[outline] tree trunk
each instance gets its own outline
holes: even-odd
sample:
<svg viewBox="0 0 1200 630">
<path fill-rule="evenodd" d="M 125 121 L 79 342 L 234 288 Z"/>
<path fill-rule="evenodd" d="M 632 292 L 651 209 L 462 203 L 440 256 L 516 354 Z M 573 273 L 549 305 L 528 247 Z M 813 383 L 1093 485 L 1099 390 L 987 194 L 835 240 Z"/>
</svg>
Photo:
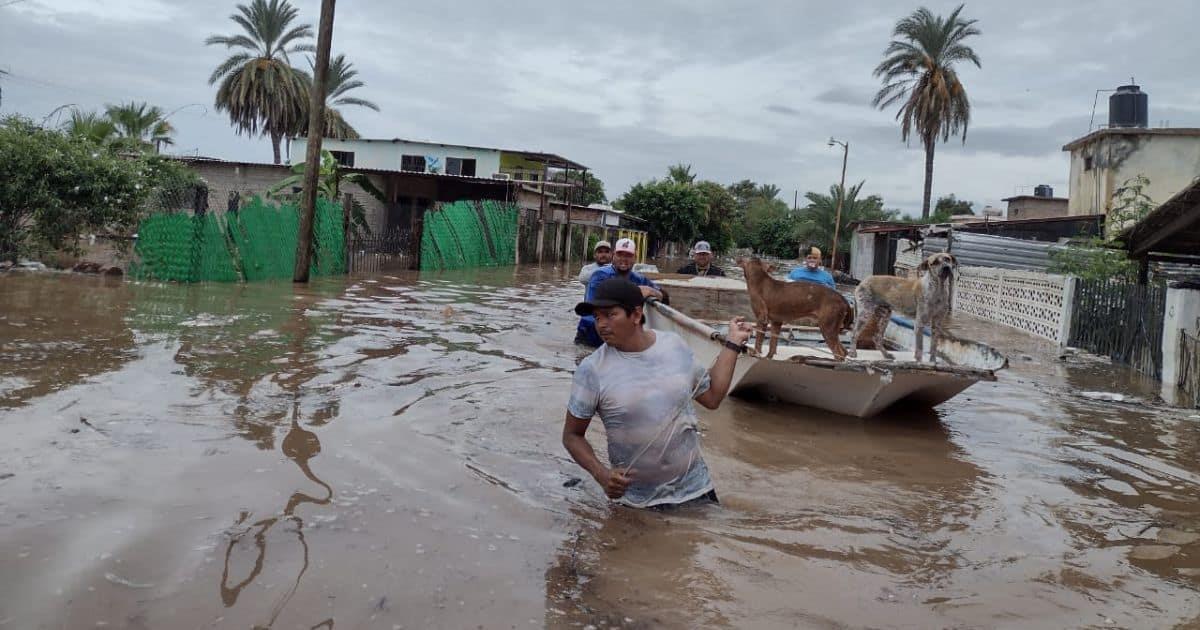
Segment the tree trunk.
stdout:
<svg viewBox="0 0 1200 630">
<path fill-rule="evenodd" d="M 273 163 L 277 165 L 281 164 L 281 152 L 280 148 L 282 139 L 282 134 L 275 132 L 270 133 L 273 150 Z"/>
<path fill-rule="evenodd" d="M 924 189 L 922 213 L 922 220 L 929 219 L 931 198 L 934 157 L 936 143 L 936 137 L 924 141 L 926 155 Z"/>
</svg>

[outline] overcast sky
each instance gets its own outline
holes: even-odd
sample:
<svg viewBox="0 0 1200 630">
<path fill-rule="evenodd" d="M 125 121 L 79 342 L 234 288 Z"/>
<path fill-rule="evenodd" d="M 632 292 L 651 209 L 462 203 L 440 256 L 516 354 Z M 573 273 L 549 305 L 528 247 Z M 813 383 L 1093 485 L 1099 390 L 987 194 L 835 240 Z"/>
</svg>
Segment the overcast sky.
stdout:
<svg viewBox="0 0 1200 630">
<path fill-rule="evenodd" d="M 778 185 L 789 202 L 794 191 L 825 190 L 839 177 L 841 153 L 825 144 L 830 135 L 850 142 L 848 181 L 866 180 L 865 192 L 883 195 L 887 206 L 919 213 L 923 180 L 923 151 L 902 144 L 893 113 L 871 109 L 869 101 L 879 84 L 871 75 L 901 13 L 918 7 L 886 2 L 707 1 L 493 2 L 416 3 L 381 0 L 340 0 L 332 49 L 350 57 L 367 85 L 356 94 L 380 104 L 382 112 L 350 108 L 344 114 L 364 137 L 414 139 L 555 152 L 592 167 L 612 200 L 637 182 L 661 176 L 673 162 L 691 163 L 700 177 L 726 183 L 744 178 Z M 938 146 L 933 195 L 953 194 L 976 202 L 976 210 L 1044 182 L 1066 197 L 1068 161 L 1060 146 L 1087 132 L 1096 89 L 1116 87 L 1134 77 L 1150 95 L 1151 125 L 1200 126 L 1200 70 L 1195 25 L 1200 23 L 1200 6 L 1193 1 L 1156 2 L 1098 1 L 1086 4 L 1014 0 L 968 3 L 964 15 L 978 19 L 982 35 L 971 41 L 984 66 L 960 71 L 974 110 L 965 147 L 958 138 Z M 148 101 L 174 113 L 176 152 L 269 163 L 272 151 L 266 139 L 239 137 L 212 105 L 214 90 L 206 80 L 227 51 L 202 44 L 207 35 L 237 32 L 228 17 L 236 3 L 223 0 L 0 0 L 0 42 L 1 89 L 0 114 L 18 112 L 38 120 L 68 102 L 87 109 L 127 100 Z M 295 1 L 304 22 L 317 24 L 319 0 Z M 1102 93 L 1095 119 L 1106 122 L 1107 98 Z M 927 2 L 935 12 L 948 13 L 956 3 Z"/>
</svg>

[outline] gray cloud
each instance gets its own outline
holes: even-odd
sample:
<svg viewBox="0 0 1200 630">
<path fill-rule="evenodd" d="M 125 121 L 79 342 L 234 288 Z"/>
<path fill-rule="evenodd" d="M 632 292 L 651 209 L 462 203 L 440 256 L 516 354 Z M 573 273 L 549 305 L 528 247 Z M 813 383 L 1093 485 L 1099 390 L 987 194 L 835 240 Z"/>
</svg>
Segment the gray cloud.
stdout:
<svg viewBox="0 0 1200 630">
<path fill-rule="evenodd" d="M 361 71 L 362 96 L 380 103 L 382 112 L 348 109 L 346 115 L 365 137 L 407 137 L 558 152 L 591 166 L 614 198 L 636 182 L 663 175 L 669 163 L 690 162 L 701 176 L 723 182 L 750 177 L 792 191 L 825 190 L 840 174 L 840 152 L 825 146 L 830 135 L 850 141 L 849 179 L 867 181 L 866 192 L 881 194 L 889 206 L 912 211 L 920 204 L 924 160 L 919 146 L 902 144 L 893 113 L 869 107 L 877 82 L 870 76 L 902 10 L 882 0 L 815 6 L 780 1 L 761 3 L 754 10 L 715 1 L 557 3 L 526 11 L 509 3 L 402 3 L 362 0 L 339 7 L 333 49 L 346 53 Z M 1200 8 L 1182 1 L 1157 3 L 1153 14 L 1134 15 L 1115 26 L 1111 14 L 1129 15 L 1125 3 L 1102 0 L 1083 13 L 1030 0 L 968 5 L 967 14 L 980 20 L 983 35 L 973 42 L 985 65 L 960 70 L 975 107 L 966 146 L 957 139 L 939 146 L 933 192 L 997 204 L 1017 187 L 1045 181 L 1065 191 L 1067 164 L 1060 146 L 1086 132 L 1095 90 L 1126 82 L 1132 73 L 1151 95 L 1151 121 L 1168 120 L 1175 126 L 1200 125 L 1192 51 L 1178 41 L 1188 41 Z M 214 91 L 205 81 L 225 51 L 202 44 L 208 34 L 232 32 L 233 1 L 130 0 L 117 8 L 104 0 L 29 0 L 0 9 L 0 39 L 4 44 L 1 114 L 19 112 L 39 120 L 65 102 L 92 109 L 118 100 L 148 100 L 170 110 L 188 105 L 174 114 L 178 151 L 267 162 L 271 151 L 264 139 L 238 137 L 211 105 Z M 296 1 L 305 21 L 316 23 L 318 1 Z M 946 12 L 954 2 L 938 0 L 930 8 Z M 1096 117 L 1103 121 L 1107 111 L 1102 98 Z"/>
</svg>

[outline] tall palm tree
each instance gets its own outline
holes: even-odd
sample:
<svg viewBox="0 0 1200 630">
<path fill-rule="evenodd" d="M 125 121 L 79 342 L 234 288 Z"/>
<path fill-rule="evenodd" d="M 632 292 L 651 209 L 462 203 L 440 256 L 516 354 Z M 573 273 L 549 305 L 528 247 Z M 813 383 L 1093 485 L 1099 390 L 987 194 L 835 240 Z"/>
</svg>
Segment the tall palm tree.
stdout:
<svg viewBox="0 0 1200 630">
<path fill-rule="evenodd" d="M 81 138 L 101 146 L 108 143 L 118 134 L 115 125 L 107 118 L 94 111 L 86 112 L 73 108 L 69 120 L 63 123 L 62 130 L 71 136 Z"/>
<path fill-rule="evenodd" d="M 841 226 L 838 232 L 838 251 L 850 252 L 850 240 L 853 232 L 846 227 L 851 223 L 859 221 L 894 219 L 898 213 L 893 210 L 884 210 L 883 201 L 877 194 L 860 199 L 859 195 L 865 182 L 861 182 L 843 191 L 840 184 L 831 185 L 828 195 L 812 192 L 805 193 L 805 197 L 809 203 L 807 207 L 801 209 L 795 237 L 803 244 L 815 244 L 824 249 L 831 247 L 837 222 L 837 212 L 838 200 L 843 194 L 841 214 Z"/>
<path fill-rule="evenodd" d="M 292 133 L 299 125 L 307 105 L 304 74 L 291 65 L 288 54 L 315 51 L 311 43 L 304 43 L 313 37 L 311 24 L 293 25 L 299 12 L 285 0 L 252 0 L 250 5 L 237 4 L 238 13 L 229 16 L 244 32 L 232 35 L 212 35 L 205 40 L 206 45 L 222 45 L 237 50 L 214 70 L 209 79 L 210 85 L 218 85 L 215 101 L 216 109 L 227 112 L 238 133 L 270 135 L 276 165 L 281 163 L 280 144 L 284 136 Z"/>
<path fill-rule="evenodd" d="M 345 119 L 338 107 L 357 106 L 379 111 L 379 106 L 371 101 L 346 95 L 351 91 L 364 86 L 363 82 L 357 78 L 358 72 L 342 53 L 330 60 L 326 82 L 326 107 L 323 133 L 325 137 L 341 139 L 354 139 L 360 137 L 358 133 Z M 300 124 L 295 135 L 307 135 L 307 124 Z M 311 87 L 311 75 L 305 74 L 306 87 Z M 314 69 L 315 61 L 310 57 L 309 62 L 310 68 Z M 306 112 L 309 102 L 306 98 L 304 108 Z M 307 122 L 307 112 L 303 120 Z"/>
<path fill-rule="evenodd" d="M 964 5 L 960 5 L 947 17 L 936 16 L 924 6 L 896 23 L 891 41 L 884 52 L 885 59 L 874 69 L 874 76 L 882 80 L 883 86 L 874 97 L 873 105 L 884 110 L 896 104 L 900 106 L 896 117 L 901 123 L 902 140 L 906 142 L 914 129 L 925 149 L 925 175 L 922 217 L 929 217 L 935 147 L 939 137 L 944 143 L 953 135 L 961 134 L 964 144 L 970 117 L 970 102 L 954 67 L 956 63 L 965 61 L 981 67 L 979 56 L 964 42 L 968 37 L 981 34 L 975 26 L 976 20 L 959 17 Z"/>
<path fill-rule="evenodd" d="M 161 150 L 162 145 L 174 144 L 171 136 L 174 132 L 174 128 L 165 118 L 163 110 L 156 106 L 151 106 L 144 102 L 130 102 L 117 105 L 106 105 L 106 117 L 115 129 L 117 138 L 128 143 L 133 147 L 148 147 L 153 146 L 156 152 Z"/>
</svg>

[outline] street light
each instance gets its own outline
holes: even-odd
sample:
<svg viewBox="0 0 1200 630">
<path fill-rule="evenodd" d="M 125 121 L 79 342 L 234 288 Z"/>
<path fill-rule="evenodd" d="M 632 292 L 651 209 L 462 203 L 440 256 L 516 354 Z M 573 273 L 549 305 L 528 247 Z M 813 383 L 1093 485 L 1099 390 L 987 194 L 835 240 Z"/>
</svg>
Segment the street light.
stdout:
<svg viewBox="0 0 1200 630">
<path fill-rule="evenodd" d="M 831 259 L 831 265 L 836 271 L 836 258 L 840 229 L 840 217 L 846 192 L 845 189 L 845 178 L 849 147 L 848 142 L 839 141 L 830 136 L 827 146 L 832 147 L 836 144 L 842 146 L 844 150 L 842 173 L 835 219 L 835 228 L 833 240 Z"/>
</svg>

